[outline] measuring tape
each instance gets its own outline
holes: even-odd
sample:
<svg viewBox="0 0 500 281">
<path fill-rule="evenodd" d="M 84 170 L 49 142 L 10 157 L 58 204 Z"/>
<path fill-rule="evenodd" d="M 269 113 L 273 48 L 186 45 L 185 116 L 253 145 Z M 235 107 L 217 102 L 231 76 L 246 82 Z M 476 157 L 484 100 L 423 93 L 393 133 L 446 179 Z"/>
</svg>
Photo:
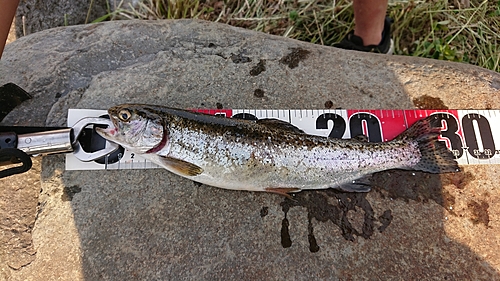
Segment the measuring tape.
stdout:
<svg viewBox="0 0 500 281">
<path fill-rule="evenodd" d="M 288 122 L 301 129 L 308 134 L 334 138 L 349 138 L 363 134 L 372 142 L 390 141 L 415 122 L 430 115 L 434 115 L 441 119 L 442 126 L 440 140 L 444 142 L 456 157 L 458 163 L 462 165 L 493 164 L 500 164 L 500 151 L 495 145 L 500 143 L 500 110 L 347 110 L 343 109 L 331 110 L 307 110 L 303 109 L 279 110 L 235 109 L 194 109 L 194 111 L 231 118 L 237 118 L 253 120 L 268 118 L 273 118 Z M 160 168 L 155 164 L 127 150 L 123 149 L 117 152 L 116 160 L 85 162 L 80 161 L 71 154 L 66 154 L 66 170 L 122 169 L 141 169 Z M 68 126 L 72 126 L 83 117 L 96 117 L 108 115 L 106 110 L 70 109 L 68 115 Z"/>
</svg>

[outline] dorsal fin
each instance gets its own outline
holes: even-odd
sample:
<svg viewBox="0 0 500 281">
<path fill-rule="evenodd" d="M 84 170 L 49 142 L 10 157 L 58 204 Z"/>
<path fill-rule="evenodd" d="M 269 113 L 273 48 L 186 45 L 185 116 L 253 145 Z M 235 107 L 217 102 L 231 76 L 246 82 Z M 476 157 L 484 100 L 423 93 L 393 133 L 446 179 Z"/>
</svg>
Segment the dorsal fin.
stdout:
<svg viewBox="0 0 500 281">
<path fill-rule="evenodd" d="M 363 134 L 358 134 L 360 135 L 357 135 L 351 138 L 351 139 L 356 140 L 360 142 L 369 142 L 369 141 L 368 137 Z"/>
<path fill-rule="evenodd" d="M 257 124 L 263 125 L 269 128 L 276 129 L 286 130 L 297 133 L 302 133 L 302 134 L 306 133 L 297 127 L 287 122 L 277 119 L 265 118 L 267 119 L 262 119 L 256 120 Z"/>
</svg>

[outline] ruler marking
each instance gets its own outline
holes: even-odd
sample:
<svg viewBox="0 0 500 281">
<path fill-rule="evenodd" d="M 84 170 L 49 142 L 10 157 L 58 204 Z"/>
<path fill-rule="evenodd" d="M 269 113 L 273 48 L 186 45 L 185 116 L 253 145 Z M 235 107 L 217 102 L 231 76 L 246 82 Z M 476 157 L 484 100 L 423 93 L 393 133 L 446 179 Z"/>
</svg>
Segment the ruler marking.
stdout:
<svg viewBox="0 0 500 281">
<path fill-rule="evenodd" d="M 479 126 L 477 120 L 473 120 L 472 123 L 473 129 L 477 144 L 478 144 L 478 152 L 484 152 L 484 148 L 482 140 L 482 137 L 479 130 Z M 477 118 L 480 118 L 480 114 L 479 117 Z"/>
<path fill-rule="evenodd" d="M 408 111 L 404 110 L 403 111 L 404 125 L 407 130 L 408 126 L 408 122 L 406 112 Z"/>
<path fill-rule="evenodd" d="M 464 153 L 466 157 L 467 164 L 471 164 L 469 157 L 469 153 L 468 149 L 469 149 L 468 147 L 464 147 Z"/>
</svg>

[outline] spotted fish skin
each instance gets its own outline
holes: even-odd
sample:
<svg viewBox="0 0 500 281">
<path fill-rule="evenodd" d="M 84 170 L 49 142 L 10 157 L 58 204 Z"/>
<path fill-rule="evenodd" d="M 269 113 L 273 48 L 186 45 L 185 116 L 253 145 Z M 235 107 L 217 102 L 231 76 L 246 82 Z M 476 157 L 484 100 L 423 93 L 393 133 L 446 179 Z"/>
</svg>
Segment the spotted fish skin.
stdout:
<svg viewBox="0 0 500 281">
<path fill-rule="evenodd" d="M 439 124 L 432 124 L 435 120 L 431 117 L 421 120 L 392 141 L 383 143 L 371 143 L 353 139 L 334 139 L 306 134 L 289 123 L 273 119 L 265 119 L 254 121 L 218 117 L 177 109 L 159 106 L 139 104 L 125 104 L 110 108 L 108 112 L 116 128 L 101 129 L 97 131 L 106 139 L 115 142 L 174 173 L 205 184 L 228 189 L 258 191 L 271 191 L 275 190 L 296 191 L 314 189 L 336 188 L 356 192 L 365 192 L 371 190 L 365 178 L 372 173 L 390 169 L 414 169 L 433 173 L 456 172 L 459 168 L 452 154 L 437 138 L 439 134 Z"/>
</svg>

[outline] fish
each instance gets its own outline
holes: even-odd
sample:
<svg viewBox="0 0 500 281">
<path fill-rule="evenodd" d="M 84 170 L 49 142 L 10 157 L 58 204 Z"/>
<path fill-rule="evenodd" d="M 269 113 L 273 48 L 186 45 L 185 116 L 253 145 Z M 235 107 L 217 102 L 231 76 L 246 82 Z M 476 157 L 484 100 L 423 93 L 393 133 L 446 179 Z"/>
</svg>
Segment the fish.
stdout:
<svg viewBox="0 0 500 281">
<path fill-rule="evenodd" d="M 200 183 L 225 189 L 255 191 L 263 191 L 285 195 L 300 191 L 333 188 L 349 192 L 367 192 L 371 189 L 369 179 L 373 173 L 391 169 L 398 169 L 422 171 L 430 173 L 448 173 L 460 171 L 454 156 L 446 147 L 443 141 L 438 140 L 441 124 L 437 117 L 430 116 L 417 122 L 391 141 L 380 143 L 369 142 L 361 138 L 343 139 L 330 138 L 307 134 L 290 123 L 276 119 L 245 120 L 220 117 L 185 110 L 156 105 L 138 104 L 123 104 L 109 108 L 108 113 L 114 127 L 96 128 L 99 135 L 108 140 L 114 142 L 173 173 Z"/>
</svg>

